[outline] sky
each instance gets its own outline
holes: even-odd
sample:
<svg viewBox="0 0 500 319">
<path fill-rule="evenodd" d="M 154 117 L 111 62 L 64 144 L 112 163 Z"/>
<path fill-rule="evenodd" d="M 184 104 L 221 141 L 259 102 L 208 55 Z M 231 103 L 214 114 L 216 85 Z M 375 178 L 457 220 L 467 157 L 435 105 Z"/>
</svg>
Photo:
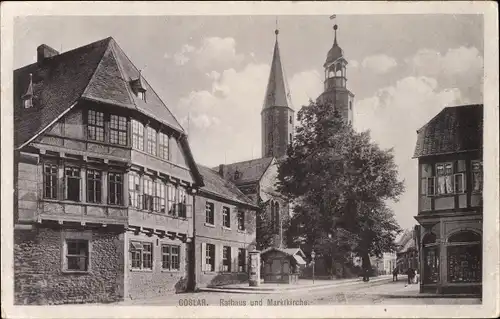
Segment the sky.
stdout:
<svg viewBox="0 0 500 319">
<path fill-rule="evenodd" d="M 35 62 L 37 46 L 44 43 L 62 52 L 111 36 L 131 59 L 187 131 L 195 161 L 210 166 L 261 157 L 261 136 L 260 115 L 267 83 L 275 38 L 274 31 L 278 20 L 280 53 L 295 111 L 322 92 L 323 64 L 333 43 L 333 24 L 328 15 L 256 16 L 67 16 L 17 17 L 14 23 L 14 68 Z M 446 106 L 483 102 L 483 19 L 481 15 L 424 14 L 397 14 L 391 15 L 337 15 L 338 41 L 348 62 L 347 86 L 354 94 L 354 126 L 357 131 L 370 130 L 372 139 L 384 148 L 393 148 L 401 179 L 405 180 L 406 191 L 398 203 L 390 203 L 400 225 L 405 229 L 417 224 L 413 217 L 417 214 L 417 160 L 412 158 L 416 137 L 416 131 Z"/>
</svg>

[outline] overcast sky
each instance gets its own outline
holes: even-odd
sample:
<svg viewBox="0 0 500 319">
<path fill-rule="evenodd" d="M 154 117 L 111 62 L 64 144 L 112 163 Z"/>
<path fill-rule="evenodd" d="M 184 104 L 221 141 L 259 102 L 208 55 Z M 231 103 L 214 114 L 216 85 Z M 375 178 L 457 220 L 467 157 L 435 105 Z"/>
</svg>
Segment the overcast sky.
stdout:
<svg viewBox="0 0 500 319">
<path fill-rule="evenodd" d="M 189 133 L 189 139 L 196 161 L 209 166 L 261 157 L 261 138 L 260 115 L 273 51 L 276 16 L 236 16 L 92 17 L 47 17 L 18 18 L 14 21 L 14 64 L 16 68 L 34 62 L 36 58 L 36 47 L 43 43 L 63 52 L 107 37 L 112 36 L 143 74 Z M 417 161 L 412 158 L 417 130 L 446 106 L 482 102 L 483 50 L 483 20 L 481 15 L 343 15 L 337 17 L 339 42 L 349 63 L 347 73 L 349 89 L 355 94 L 354 123 L 357 130 L 371 129 L 373 139 L 385 148 L 394 147 L 401 178 L 405 179 L 407 191 L 400 202 L 392 205 L 401 226 L 405 228 L 411 227 L 416 223 L 412 216 L 417 215 Z M 323 64 L 333 41 L 332 21 L 326 16 L 278 16 L 280 51 L 294 106 L 296 111 L 311 98 L 315 99 L 322 90 Z M 190 114 L 189 128 L 186 118 Z"/>
</svg>

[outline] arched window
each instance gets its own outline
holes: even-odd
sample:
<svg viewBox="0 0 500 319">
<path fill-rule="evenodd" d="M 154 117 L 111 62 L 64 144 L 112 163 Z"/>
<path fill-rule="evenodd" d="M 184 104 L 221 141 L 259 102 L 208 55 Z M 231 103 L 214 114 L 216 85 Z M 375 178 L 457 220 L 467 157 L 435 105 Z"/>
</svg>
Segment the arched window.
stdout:
<svg viewBox="0 0 500 319">
<path fill-rule="evenodd" d="M 448 282 L 455 283 L 481 282 L 482 278 L 482 273 L 481 271 L 482 265 L 481 261 L 482 257 L 481 235 L 469 230 L 465 230 L 452 234 L 448 239 L 447 254 Z"/>
<path fill-rule="evenodd" d="M 424 261 L 423 259 L 423 272 L 422 277 L 424 283 L 437 283 L 439 280 L 439 247 L 436 241 L 436 235 L 433 233 L 427 233 L 422 240 L 423 252 Z"/>
</svg>

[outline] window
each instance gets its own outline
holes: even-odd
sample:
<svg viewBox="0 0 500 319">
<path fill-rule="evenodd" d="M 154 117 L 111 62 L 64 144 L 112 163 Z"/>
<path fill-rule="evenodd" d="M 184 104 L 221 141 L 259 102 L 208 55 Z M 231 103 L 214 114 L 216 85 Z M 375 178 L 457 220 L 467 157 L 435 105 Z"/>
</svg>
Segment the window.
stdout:
<svg viewBox="0 0 500 319">
<path fill-rule="evenodd" d="M 186 189 L 179 187 L 178 190 L 179 194 L 178 197 L 178 215 L 179 217 L 186 218 L 187 214 L 187 201 L 188 195 Z"/>
<path fill-rule="evenodd" d="M 108 198 L 109 204 L 116 205 L 122 205 L 123 199 L 122 191 L 123 187 L 123 175 L 120 173 L 113 172 L 109 172 L 108 175 L 108 188 L 109 186 L 108 194 Z"/>
<path fill-rule="evenodd" d="M 147 152 L 152 155 L 155 155 L 156 157 L 157 151 L 157 146 L 156 142 L 157 136 L 156 137 L 157 133 L 152 127 L 147 127 Z"/>
<path fill-rule="evenodd" d="M 31 108 L 33 106 L 32 99 L 32 98 L 31 97 L 23 99 L 23 104 L 24 108 L 29 109 L 27 108 Z"/>
<path fill-rule="evenodd" d="M 146 92 L 144 91 L 138 91 L 137 94 L 138 98 L 144 101 L 146 101 Z"/>
<path fill-rule="evenodd" d="M 447 273 L 448 277 L 448 282 L 454 283 L 467 282 L 481 282 L 482 278 L 481 267 L 481 255 L 482 251 L 481 246 L 481 236 L 471 231 L 461 231 L 449 237 L 448 241 L 447 254 L 448 269 Z"/>
<path fill-rule="evenodd" d="M 245 212 L 243 210 L 239 210 L 238 213 L 237 217 L 238 223 L 238 230 L 243 231 L 245 230 Z"/>
<path fill-rule="evenodd" d="M 211 244 L 206 244 L 205 250 L 205 271 L 209 271 L 210 272 L 215 271 L 215 245 Z"/>
<path fill-rule="evenodd" d="M 65 263 L 65 270 L 70 271 L 88 271 L 89 249 L 89 244 L 88 240 L 66 240 Z"/>
<path fill-rule="evenodd" d="M 289 116 L 289 123 L 292 124 L 292 116 Z"/>
<path fill-rule="evenodd" d="M 422 193 L 428 196 L 429 196 L 435 195 L 435 177 L 427 177 L 422 179 Z"/>
<path fill-rule="evenodd" d="M 114 115 L 110 115 L 110 143 L 122 145 L 127 145 L 127 121 L 126 117 Z"/>
<path fill-rule="evenodd" d="M 102 174 L 100 171 L 92 169 L 87 169 L 87 201 L 91 203 L 101 203 L 101 192 Z"/>
<path fill-rule="evenodd" d="M 223 268 L 222 271 L 227 272 L 231 272 L 231 247 L 225 246 L 223 246 L 223 257 L 222 264 Z"/>
<path fill-rule="evenodd" d="M 177 199 L 176 196 L 176 190 L 174 186 L 169 184 L 167 186 L 167 204 L 168 214 L 174 216 L 176 215 L 176 206 L 175 204 Z"/>
<path fill-rule="evenodd" d="M 160 181 L 156 181 L 156 194 L 154 204 L 154 210 L 159 212 L 164 213 L 166 212 L 165 208 L 166 200 L 165 185 Z"/>
<path fill-rule="evenodd" d="M 229 208 L 224 206 L 222 209 L 223 221 L 223 226 L 227 228 L 230 228 L 230 210 Z"/>
<path fill-rule="evenodd" d="M 164 159 L 169 160 L 169 136 L 162 132 L 160 132 L 159 135 L 159 156 Z"/>
<path fill-rule="evenodd" d="M 100 141 L 104 141 L 104 115 L 102 112 L 98 112 L 93 110 L 89 110 L 88 113 L 88 138 L 92 140 Z"/>
<path fill-rule="evenodd" d="M 241 248 L 239 248 L 238 251 L 238 271 L 240 272 L 244 272 L 246 267 L 246 250 Z"/>
<path fill-rule="evenodd" d="M 141 207 L 141 203 L 140 182 L 140 178 L 138 174 L 134 172 L 129 172 L 128 178 L 129 190 L 129 206 L 140 209 Z"/>
<path fill-rule="evenodd" d="M 174 245 L 168 245 L 164 244 L 166 245 L 162 245 L 162 268 L 166 270 L 180 270 L 180 257 L 179 259 L 180 246 Z"/>
<path fill-rule="evenodd" d="M 153 181 L 146 177 L 143 180 L 143 209 L 148 210 L 153 210 L 154 194 Z"/>
<path fill-rule="evenodd" d="M 131 241 L 130 244 L 131 267 L 134 269 L 152 269 L 153 262 L 152 247 L 152 243 L 147 242 Z"/>
<path fill-rule="evenodd" d="M 482 192 L 483 184 L 483 172 L 482 161 L 472 161 L 472 191 L 475 192 Z"/>
<path fill-rule="evenodd" d="M 453 163 L 438 163 L 436 165 L 437 187 L 437 194 L 450 194 L 454 192 L 453 181 Z"/>
<path fill-rule="evenodd" d="M 80 169 L 75 167 L 66 167 L 65 170 L 66 193 L 66 199 L 74 201 L 80 201 L 80 184 L 81 186 L 80 179 Z"/>
<path fill-rule="evenodd" d="M 58 169 L 57 165 L 51 164 L 45 164 L 44 167 L 44 198 L 51 199 L 57 199 L 57 179 Z"/>
<path fill-rule="evenodd" d="M 205 223 L 207 224 L 214 225 L 214 204 L 209 202 L 206 202 L 206 206 L 205 210 L 206 218 Z"/>
<path fill-rule="evenodd" d="M 140 150 L 144 150 L 144 125 L 136 120 L 132 120 L 132 144 L 133 148 Z"/>
</svg>

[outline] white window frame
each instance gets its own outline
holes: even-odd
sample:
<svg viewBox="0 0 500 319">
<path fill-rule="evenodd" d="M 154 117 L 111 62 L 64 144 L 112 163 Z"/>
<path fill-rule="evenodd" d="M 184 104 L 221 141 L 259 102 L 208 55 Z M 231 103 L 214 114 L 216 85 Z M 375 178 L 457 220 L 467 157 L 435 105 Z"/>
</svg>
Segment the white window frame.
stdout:
<svg viewBox="0 0 500 319">
<path fill-rule="evenodd" d="M 227 229 L 231 229 L 231 211 L 230 207 L 226 206 L 222 206 L 222 226 Z M 227 216 L 228 224 L 230 225 L 226 225 L 226 218 Z M 227 214 L 226 212 L 227 209 Z"/>
<path fill-rule="evenodd" d="M 63 247 L 63 262 L 62 260 L 63 268 L 63 272 L 68 273 L 89 273 L 91 264 L 90 260 L 91 250 L 91 240 L 86 238 L 75 238 L 69 237 L 71 238 L 64 238 Z M 68 251 L 68 243 L 71 242 L 86 242 L 87 246 L 87 248 L 86 255 L 84 255 L 86 259 L 86 270 L 70 269 L 68 267 L 68 257 L 74 257 L 81 256 L 80 254 L 76 255 L 73 255 L 69 256 Z"/>
</svg>

